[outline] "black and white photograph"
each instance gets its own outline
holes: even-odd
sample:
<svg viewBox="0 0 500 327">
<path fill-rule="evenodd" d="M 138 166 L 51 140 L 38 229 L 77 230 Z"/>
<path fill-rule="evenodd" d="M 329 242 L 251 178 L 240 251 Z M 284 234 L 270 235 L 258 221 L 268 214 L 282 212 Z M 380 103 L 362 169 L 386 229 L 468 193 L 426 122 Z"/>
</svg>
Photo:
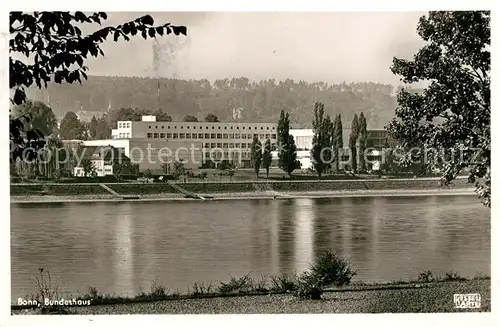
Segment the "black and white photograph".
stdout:
<svg viewBox="0 0 500 327">
<path fill-rule="evenodd" d="M 9 237 L 4 259 L 9 262 L 10 317 L 41 315 L 141 315 L 455 313 L 492 313 L 492 306 L 491 149 L 491 9 L 387 11 L 285 11 L 279 11 L 9 11 L 9 28 L 2 41 L 9 59 L 1 57 L 6 69 L 4 102 L 9 108 L 9 162 L 8 203 Z"/>
</svg>

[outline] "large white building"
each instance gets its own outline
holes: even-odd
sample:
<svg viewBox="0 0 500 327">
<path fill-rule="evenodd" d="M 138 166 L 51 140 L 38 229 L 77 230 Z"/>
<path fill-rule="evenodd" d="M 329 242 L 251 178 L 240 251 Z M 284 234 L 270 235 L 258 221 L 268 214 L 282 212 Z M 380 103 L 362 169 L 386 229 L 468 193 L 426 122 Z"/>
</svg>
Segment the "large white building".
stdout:
<svg viewBox="0 0 500 327">
<path fill-rule="evenodd" d="M 101 146 L 110 145 L 124 150 L 124 154 L 134 162 L 138 162 L 140 172 L 148 169 L 154 172 L 164 172 L 161 159 L 169 154 L 170 161 L 182 160 L 186 168 L 197 169 L 207 162 L 219 162 L 227 160 L 242 168 L 251 166 L 251 145 L 255 136 L 264 144 L 268 138 L 271 143 L 273 159 L 278 159 L 277 146 L 277 123 L 209 122 L 172 122 L 156 121 L 156 116 L 143 116 L 141 121 L 117 121 L 117 128 L 112 130 L 112 139 L 84 141 L 85 146 Z M 291 129 L 290 134 L 294 136 L 297 149 L 297 156 L 303 170 L 312 167 L 310 152 L 314 133 L 312 129 Z M 373 147 L 380 148 L 385 141 L 386 135 L 385 130 L 368 130 L 369 138 L 374 141 Z M 350 129 L 344 129 L 343 134 L 344 147 L 347 147 L 350 133 Z"/>
<path fill-rule="evenodd" d="M 113 141 L 128 140 L 146 140 L 146 142 L 166 142 L 173 145 L 178 144 L 199 144 L 204 162 L 227 160 L 241 167 L 249 167 L 251 146 L 254 136 L 258 137 L 263 145 L 269 138 L 273 150 L 277 147 L 277 123 L 249 123 L 227 122 L 157 122 L 154 116 L 143 116 L 141 121 L 117 121 L 117 128 L 112 130 Z"/>
</svg>

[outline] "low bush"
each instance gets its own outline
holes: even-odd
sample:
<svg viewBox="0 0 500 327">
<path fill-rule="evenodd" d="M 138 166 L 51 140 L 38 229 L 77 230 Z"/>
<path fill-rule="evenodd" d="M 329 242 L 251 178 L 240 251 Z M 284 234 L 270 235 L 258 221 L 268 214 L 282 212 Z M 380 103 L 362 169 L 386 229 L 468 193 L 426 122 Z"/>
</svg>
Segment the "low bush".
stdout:
<svg viewBox="0 0 500 327">
<path fill-rule="evenodd" d="M 483 273 L 478 273 L 477 275 L 473 277 L 473 280 L 489 280 L 491 279 L 490 276 L 487 275 Z"/>
<path fill-rule="evenodd" d="M 467 279 L 463 277 L 462 277 L 456 272 L 451 271 L 446 273 L 444 278 L 441 280 L 448 281 L 463 281 Z"/>
<path fill-rule="evenodd" d="M 326 250 L 321 252 L 315 261 L 311 266 L 309 270 L 301 274 L 298 279 L 294 291 L 293 290 L 294 295 L 302 299 L 320 299 L 325 288 L 332 285 L 339 286 L 348 285 L 351 281 L 352 277 L 356 274 L 347 260 L 338 257 L 330 250 Z"/>
<path fill-rule="evenodd" d="M 324 286 L 332 286 L 330 285 L 341 286 L 348 285 L 353 277 L 357 274 L 352 268 L 350 264 L 347 260 L 337 257 L 331 250 L 326 250 L 321 252 L 314 263 L 310 268 L 312 275 L 322 282 Z"/>
<path fill-rule="evenodd" d="M 167 296 L 169 292 L 167 288 L 162 284 L 160 283 L 158 279 L 155 279 L 152 284 L 151 287 L 150 294 L 154 297 L 158 297 L 160 298 L 165 297 Z"/>
<path fill-rule="evenodd" d="M 271 285 L 271 289 L 273 292 L 280 293 L 291 293 L 295 290 L 296 286 L 297 278 L 294 274 L 294 276 L 272 276 L 270 277 Z"/>
<path fill-rule="evenodd" d="M 297 297 L 301 299 L 312 299 L 314 300 L 321 299 L 321 296 L 324 290 L 324 285 L 320 279 L 309 271 L 306 271 L 299 276 L 295 287 L 292 293 Z"/>
<path fill-rule="evenodd" d="M 222 282 L 218 289 L 218 292 L 223 294 L 234 293 L 242 293 L 247 292 L 252 290 L 253 282 L 250 276 L 246 275 L 247 276 L 239 277 L 240 278 L 235 277 L 231 277 L 230 281 L 226 283 Z"/>
<path fill-rule="evenodd" d="M 421 272 L 418 277 L 417 280 L 419 282 L 427 283 L 436 281 L 436 277 L 432 271 L 428 270 Z"/>
</svg>

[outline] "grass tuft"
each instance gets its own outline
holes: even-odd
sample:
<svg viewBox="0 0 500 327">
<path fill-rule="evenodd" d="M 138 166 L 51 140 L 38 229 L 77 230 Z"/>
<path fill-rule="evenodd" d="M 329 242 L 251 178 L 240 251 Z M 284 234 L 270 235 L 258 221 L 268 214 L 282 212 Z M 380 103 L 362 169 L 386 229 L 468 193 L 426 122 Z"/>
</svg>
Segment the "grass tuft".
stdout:
<svg viewBox="0 0 500 327">
<path fill-rule="evenodd" d="M 198 297 L 214 293 L 213 289 L 213 285 L 211 283 L 195 282 L 193 285 L 193 290 L 191 294 L 196 297 Z"/>
<path fill-rule="evenodd" d="M 60 293 L 59 289 L 57 285 L 52 285 L 52 280 L 51 276 L 50 271 L 44 269 L 40 267 L 38 276 L 36 276 L 36 280 L 37 292 L 35 298 L 38 303 L 44 304 L 46 299 L 54 300 L 59 298 Z"/>
<path fill-rule="evenodd" d="M 256 279 L 251 279 L 251 291 L 257 293 L 266 293 L 270 292 L 268 279 L 264 276 L 260 277 L 262 278 Z"/>
<path fill-rule="evenodd" d="M 270 276 L 271 282 L 271 291 L 277 293 L 291 293 L 295 290 L 296 286 L 297 278 L 295 275 L 291 276 L 287 276 L 286 275 L 282 276 Z"/>
<path fill-rule="evenodd" d="M 222 282 L 221 282 L 219 287 L 218 288 L 218 292 L 223 294 L 236 293 L 244 293 L 250 291 L 252 288 L 253 283 L 252 278 L 248 275 L 244 275 L 246 276 L 238 277 L 231 277 L 230 281 L 226 283 Z"/>
</svg>

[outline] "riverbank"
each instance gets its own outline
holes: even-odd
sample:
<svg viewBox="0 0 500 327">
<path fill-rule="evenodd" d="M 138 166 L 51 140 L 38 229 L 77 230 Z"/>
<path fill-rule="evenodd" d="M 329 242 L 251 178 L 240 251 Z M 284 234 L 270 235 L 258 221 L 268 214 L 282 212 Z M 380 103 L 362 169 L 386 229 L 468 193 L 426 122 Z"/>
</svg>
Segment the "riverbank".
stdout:
<svg viewBox="0 0 500 327">
<path fill-rule="evenodd" d="M 219 200 L 237 200 L 260 199 L 272 199 L 276 200 L 285 199 L 312 198 L 374 197 L 381 196 L 388 197 L 442 196 L 474 195 L 474 188 L 463 188 L 461 189 L 439 189 L 417 190 L 368 190 L 346 191 L 324 191 L 290 192 L 263 191 L 247 192 L 221 193 L 199 193 L 198 195 L 205 198 L 210 201 Z M 186 198 L 183 194 L 175 193 L 162 193 L 160 194 L 151 194 L 141 195 L 135 199 L 129 199 L 117 198 L 110 194 L 67 195 L 11 195 L 10 200 L 11 204 L 34 203 L 45 203 L 94 202 L 137 202 L 160 201 L 201 201 L 198 199 Z"/>
<path fill-rule="evenodd" d="M 66 314 L 90 315 L 111 314 L 284 314 L 315 313 L 412 313 L 435 312 L 491 312 L 491 281 L 487 279 L 475 279 L 473 280 L 437 282 L 438 283 L 415 283 L 404 285 L 377 285 L 353 286 L 329 291 L 324 293 L 321 300 L 302 300 L 287 294 L 277 294 L 175 299 L 149 302 L 82 306 L 64 308 Z M 481 297 L 481 307 L 477 309 L 456 309 L 453 300 L 455 294 L 472 294 L 479 293 Z M 12 315 L 25 314 L 41 314 L 40 309 L 26 309 L 22 310 L 12 310 Z"/>
<path fill-rule="evenodd" d="M 218 193 L 246 193 L 273 191 L 278 192 L 339 191 L 378 190 L 409 190 L 446 189 L 469 188 L 474 187 L 463 178 L 457 179 L 447 186 L 442 186 L 438 178 L 418 178 L 414 179 L 391 179 L 325 180 L 307 181 L 295 180 L 277 181 L 265 180 L 241 182 L 204 182 L 172 183 L 154 183 L 150 184 L 140 183 L 35 183 L 17 183 L 10 184 L 10 196 L 42 195 L 60 196 L 79 195 L 110 195 L 110 189 L 122 196 L 141 196 L 157 194 L 179 194 L 179 187 L 187 192 L 207 194 Z"/>
</svg>

